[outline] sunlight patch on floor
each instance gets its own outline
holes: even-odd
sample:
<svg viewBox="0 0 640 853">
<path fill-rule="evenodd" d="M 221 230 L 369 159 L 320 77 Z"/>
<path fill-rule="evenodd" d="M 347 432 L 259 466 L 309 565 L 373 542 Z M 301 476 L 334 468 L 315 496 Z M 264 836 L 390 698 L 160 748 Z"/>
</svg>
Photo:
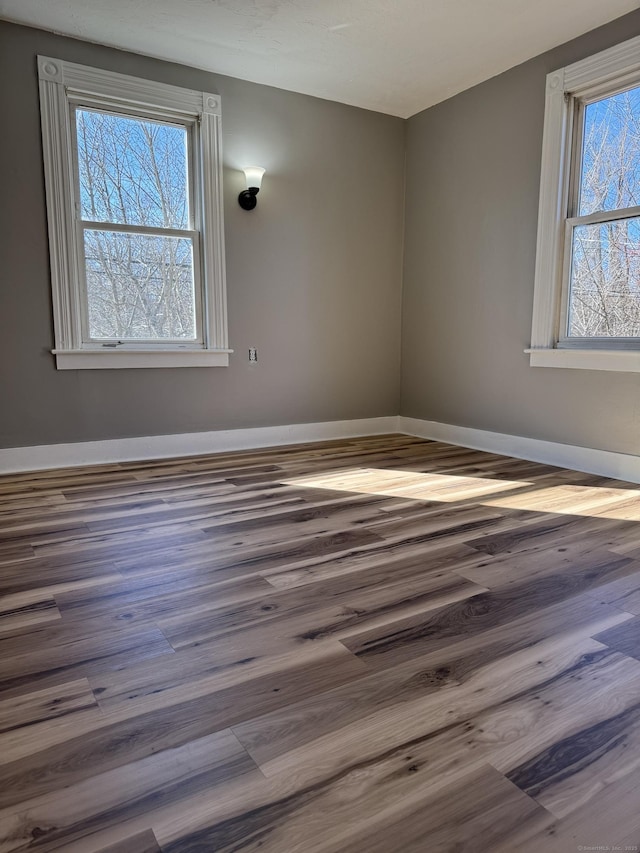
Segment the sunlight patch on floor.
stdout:
<svg viewBox="0 0 640 853">
<path fill-rule="evenodd" d="M 358 468 L 318 475 L 282 480 L 288 485 L 393 497 L 402 497 L 416 500 L 452 503 L 470 500 L 491 507 L 539 512 L 598 517 L 620 520 L 640 520 L 640 489 L 586 486 L 563 483 L 538 487 L 531 481 L 511 481 L 505 479 L 367 468 Z"/>
<path fill-rule="evenodd" d="M 430 500 L 451 503 L 480 496 L 529 487 L 531 483 L 527 481 L 512 481 L 493 478 L 471 477 L 384 469 L 359 468 L 293 479 L 284 481 L 289 485 L 363 493 L 375 495 L 412 498 L 418 500 Z"/>
</svg>

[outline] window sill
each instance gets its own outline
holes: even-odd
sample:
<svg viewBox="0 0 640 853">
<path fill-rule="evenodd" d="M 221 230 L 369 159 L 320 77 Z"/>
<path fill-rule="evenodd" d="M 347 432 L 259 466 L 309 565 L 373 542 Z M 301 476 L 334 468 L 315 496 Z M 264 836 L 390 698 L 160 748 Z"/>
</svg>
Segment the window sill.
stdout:
<svg viewBox="0 0 640 853">
<path fill-rule="evenodd" d="M 640 350 L 606 350 L 552 349 L 534 348 L 525 350 L 530 356 L 530 367 L 545 367 L 612 371 L 625 372 L 640 372 Z"/>
<path fill-rule="evenodd" d="M 107 348 L 98 350 L 53 350 L 58 370 L 95 369 L 168 368 L 201 367 L 227 367 L 229 363 L 229 354 L 234 350 L 159 350 L 128 349 L 119 347 L 112 349 Z"/>
</svg>

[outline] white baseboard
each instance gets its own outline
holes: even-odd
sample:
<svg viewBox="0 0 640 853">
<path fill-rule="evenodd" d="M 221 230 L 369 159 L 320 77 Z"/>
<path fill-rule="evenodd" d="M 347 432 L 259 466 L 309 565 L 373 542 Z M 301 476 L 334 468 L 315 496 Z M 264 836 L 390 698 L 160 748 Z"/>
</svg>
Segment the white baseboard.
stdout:
<svg viewBox="0 0 640 853">
<path fill-rule="evenodd" d="M 228 430 L 140 437 L 0 449 L 0 473 L 11 473 L 69 467 L 207 454 L 212 453 L 390 433 L 398 433 L 398 416 L 375 418 Z"/>
<path fill-rule="evenodd" d="M 399 416 L 397 431 L 418 437 L 556 466 L 633 482 L 640 483 L 640 456 L 595 449 L 453 425 Z"/>
<path fill-rule="evenodd" d="M 399 416 L 375 418 L 154 436 L 0 449 L 0 474 L 80 466 L 196 455 L 391 433 L 400 433 L 609 477 L 640 483 L 640 456 L 582 447 Z"/>
</svg>

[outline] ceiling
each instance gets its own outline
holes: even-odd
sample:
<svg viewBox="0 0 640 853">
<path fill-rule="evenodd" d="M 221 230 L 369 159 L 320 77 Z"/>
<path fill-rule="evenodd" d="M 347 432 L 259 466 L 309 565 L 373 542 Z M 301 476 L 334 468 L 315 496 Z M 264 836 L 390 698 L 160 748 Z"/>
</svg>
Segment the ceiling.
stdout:
<svg viewBox="0 0 640 853">
<path fill-rule="evenodd" d="M 640 0 L 417 0 L 54 0 L 0 0 L 0 18 L 244 79 L 395 115 L 405 118 L 566 41 L 639 7 Z"/>
</svg>

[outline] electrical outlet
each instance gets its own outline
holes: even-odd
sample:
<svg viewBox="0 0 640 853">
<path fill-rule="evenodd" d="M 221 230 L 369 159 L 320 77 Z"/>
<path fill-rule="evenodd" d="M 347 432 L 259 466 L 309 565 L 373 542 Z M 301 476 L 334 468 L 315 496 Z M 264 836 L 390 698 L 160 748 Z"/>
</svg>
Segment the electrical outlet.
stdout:
<svg viewBox="0 0 640 853">
<path fill-rule="evenodd" d="M 250 347 L 249 350 L 249 362 L 252 363 L 257 363 L 258 359 L 257 348 L 255 347 Z"/>
</svg>

